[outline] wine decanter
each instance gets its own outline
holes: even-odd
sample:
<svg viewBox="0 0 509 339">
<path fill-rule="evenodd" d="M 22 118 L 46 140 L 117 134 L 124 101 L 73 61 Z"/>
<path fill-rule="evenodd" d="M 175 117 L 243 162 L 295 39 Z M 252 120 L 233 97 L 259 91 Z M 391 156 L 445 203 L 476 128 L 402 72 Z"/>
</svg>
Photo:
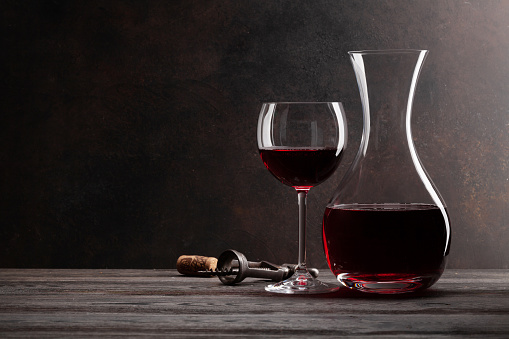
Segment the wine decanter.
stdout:
<svg viewBox="0 0 509 339">
<path fill-rule="evenodd" d="M 412 138 L 411 126 L 412 104 L 421 67 L 427 54 L 426 50 L 384 50 L 349 52 L 358 83 L 363 109 L 363 135 L 357 155 L 326 208 L 323 223 L 323 241 L 329 267 L 343 285 L 362 291 L 380 293 L 402 293 L 429 287 L 437 281 L 443 272 L 450 246 L 451 231 L 446 207 L 440 194 L 424 169 L 418 156 Z"/>
</svg>

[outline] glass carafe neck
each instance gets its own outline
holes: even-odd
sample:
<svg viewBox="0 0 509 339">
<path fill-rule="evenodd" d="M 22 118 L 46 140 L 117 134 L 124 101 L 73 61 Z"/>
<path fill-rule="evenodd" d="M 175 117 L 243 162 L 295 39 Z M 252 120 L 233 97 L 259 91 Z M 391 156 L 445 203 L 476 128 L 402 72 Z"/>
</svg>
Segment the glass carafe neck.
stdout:
<svg viewBox="0 0 509 339">
<path fill-rule="evenodd" d="M 331 204 L 371 203 L 407 204 L 409 203 L 442 205 L 441 200 L 420 162 L 412 140 L 411 121 L 413 99 L 419 74 L 427 52 L 423 50 L 390 50 L 386 51 L 368 51 L 350 52 L 351 59 L 357 79 L 362 102 L 364 122 L 361 145 L 353 164 L 342 181 Z"/>
<path fill-rule="evenodd" d="M 349 52 L 356 75 L 362 100 L 364 125 L 362 144 L 362 150 L 366 155 L 367 147 L 371 148 L 370 153 L 374 155 L 380 153 L 394 152 L 398 153 L 408 151 L 407 141 L 411 141 L 411 131 L 410 126 L 411 112 L 416 83 L 427 51 L 417 50 L 390 50 L 386 51 L 369 51 Z"/>
</svg>

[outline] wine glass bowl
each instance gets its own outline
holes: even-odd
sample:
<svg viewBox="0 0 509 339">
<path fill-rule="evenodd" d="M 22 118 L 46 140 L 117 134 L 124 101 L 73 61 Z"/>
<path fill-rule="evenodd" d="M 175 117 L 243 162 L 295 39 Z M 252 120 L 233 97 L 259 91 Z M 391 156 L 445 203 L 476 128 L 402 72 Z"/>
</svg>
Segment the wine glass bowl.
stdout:
<svg viewBox="0 0 509 339">
<path fill-rule="evenodd" d="M 273 102 L 263 104 L 261 110 L 258 122 L 257 137 L 260 155 L 267 169 L 281 182 L 296 189 L 299 203 L 299 245 L 298 268 L 293 276 L 286 280 L 266 287 L 266 291 L 282 293 L 322 293 L 334 291 L 337 287 L 327 285 L 314 278 L 307 272 L 305 254 L 306 212 L 306 202 L 308 190 L 321 183 L 331 176 L 339 165 L 347 139 L 347 124 L 342 104 L 338 102 Z"/>
</svg>

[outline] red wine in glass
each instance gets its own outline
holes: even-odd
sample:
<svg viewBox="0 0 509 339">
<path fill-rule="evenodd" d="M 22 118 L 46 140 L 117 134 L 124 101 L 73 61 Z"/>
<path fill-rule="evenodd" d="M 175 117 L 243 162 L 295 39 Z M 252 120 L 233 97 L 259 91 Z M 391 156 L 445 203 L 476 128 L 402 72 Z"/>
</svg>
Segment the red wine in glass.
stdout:
<svg viewBox="0 0 509 339">
<path fill-rule="evenodd" d="M 326 284 L 315 278 L 309 273 L 306 267 L 306 204 L 308 191 L 313 187 L 321 183 L 331 176 L 338 166 L 341 159 L 343 150 L 346 146 L 347 134 L 346 118 L 341 103 L 337 102 L 269 102 L 262 105 L 258 122 L 257 135 L 258 149 L 261 157 L 267 169 L 282 183 L 294 187 L 297 193 L 299 213 L 298 222 L 298 259 L 297 268 L 294 275 L 283 281 L 266 286 L 265 290 L 271 292 L 293 294 L 326 293 L 335 291 L 339 287 Z"/>
<path fill-rule="evenodd" d="M 269 171 L 279 180 L 286 185 L 294 187 L 314 187 L 327 179 L 337 168 L 342 155 L 343 150 L 339 150 L 331 148 L 298 148 L 294 149 L 276 148 L 264 148 L 259 150 L 262 160 Z"/>
<path fill-rule="evenodd" d="M 436 282 L 444 271 L 448 234 L 442 211 L 436 205 L 416 204 L 350 204 L 330 207 L 326 209 L 323 222 L 323 239 L 324 247 L 329 267 L 343 285 L 367 292 L 386 293 L 398 293 L 427 288 Z"/>
</svg>

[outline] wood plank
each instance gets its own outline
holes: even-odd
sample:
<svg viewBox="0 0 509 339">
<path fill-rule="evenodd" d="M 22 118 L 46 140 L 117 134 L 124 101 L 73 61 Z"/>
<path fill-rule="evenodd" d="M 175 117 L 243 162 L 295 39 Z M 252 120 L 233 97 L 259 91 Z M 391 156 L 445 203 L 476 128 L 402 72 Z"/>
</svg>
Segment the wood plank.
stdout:
<svg viewBox="0 0 509 339">
<path fill-rule="evenodd" d="M 350 336 L 410 338 L 455 336 L 460 337 L 509 337 L 509 270 L 447 270 L 441 280 L 430 289 L 414 295 L 381 296 L 357 293 L 344 289 L 332 294 L 308 296 L 275 295 L 264 291 L 265 281 L 249 279 L 236 286 L 223 286 L 217 278 L 183 277 L 174 270 L 80 270 L 0 269 L 0 337 L 111 336 L 123 335 L 146 336 L 205 337 L 212 336 L 275 337 L 331 337 Z M 322 271 L 321 279 L 334 284 L 334 276 Z"/>
</svg>

